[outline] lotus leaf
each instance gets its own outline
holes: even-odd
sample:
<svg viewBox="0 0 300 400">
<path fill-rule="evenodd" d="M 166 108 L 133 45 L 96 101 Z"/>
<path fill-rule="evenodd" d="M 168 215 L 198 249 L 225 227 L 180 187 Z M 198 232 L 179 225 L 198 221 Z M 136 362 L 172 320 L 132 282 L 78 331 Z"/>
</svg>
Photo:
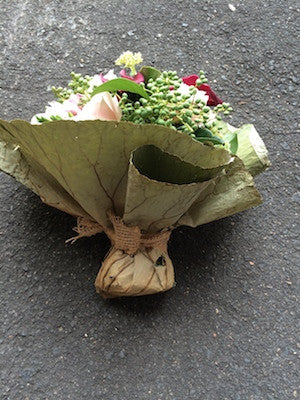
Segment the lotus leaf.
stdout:
<svg viewBox="0 0 300 400">
<path fill-rule="evenodd" d="M 56 121 L 35 126 L 23 120 L 8 122 L 0 120 L 0 170 L 7 173 L 39 195 L 43 202 L 98 226 L 108 234 L 112 241 L 112 248 L 105 260 L 96 280 L 96 289 L 105 297 L 141 295 L 167 290 L 174 285 L 173 267 L 163 242 L 163 234 L 181 225 L 197 226 L 235 213 L 260 204 L 261 198 L 254 184 L 251 173 L 259 173 L 268 163 L 267 156 L 259 161 L 253 155 L 249 134 L 254 128 L 249 127 L 242 131 L 242 140 L 237 152 L 237 156 L 233 156 L 223 148 L 215 147 L 208 143 L 200 143 L 184 133 L 158 125 L 137 125 L 129 122 L 83 121 Z M 131 253 L 117 246 L 117 229 L 109 215 L 119 216 L 123 240 L 139 240 L 137 250 Z"/>
</svg>

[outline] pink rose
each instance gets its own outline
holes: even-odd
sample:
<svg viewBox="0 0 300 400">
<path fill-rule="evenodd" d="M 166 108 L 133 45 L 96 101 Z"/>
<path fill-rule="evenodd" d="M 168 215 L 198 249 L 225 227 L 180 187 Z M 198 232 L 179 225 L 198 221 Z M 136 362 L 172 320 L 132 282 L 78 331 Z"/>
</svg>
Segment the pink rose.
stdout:
<svg viewBox="0 0 300 400">
<path fill-rule="evenodd" d="M 118 99 L 116 97 L 112 97 L 109 92 L 101 92 L 92 97 L 90 101 L 84 105 L 81 111 L 75 116 L 74 120 L 78 121 L 87 120 L 96 120 L 96 119 L 108 121 L 120 121 L 121 119 L 122 113 L 118 103 Z"/>
<path fill-rule="evenodd" d="M 210 86 L 206 84 L 202 84 L 198 86 L 197 85 L 197 89 L 204 91 L 209 97 L 207 104 L 207 105 L 211 106 L 215 106 L 219 104 L 222 104 L 223 102 L 210 87 Z M 197 77 L 199 76 L 194 74 L 192 75 L 186 76 L 182 78 L 182 81 L 186 84 L 190 86 L 196 86 L 196 82 L 199 77 Z"/>
</svg>

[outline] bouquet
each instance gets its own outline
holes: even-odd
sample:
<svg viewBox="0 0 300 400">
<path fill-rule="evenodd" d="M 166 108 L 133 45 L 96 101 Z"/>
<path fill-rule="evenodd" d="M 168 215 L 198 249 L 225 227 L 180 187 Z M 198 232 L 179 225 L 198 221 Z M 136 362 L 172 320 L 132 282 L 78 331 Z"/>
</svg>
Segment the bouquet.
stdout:
<svg viewBox="0 0 300 400">
<path fill-rule="evenodd" d="M 136 296 L 166 291 L 174 286 L 174 268 L 166 250 L 171 231 L 181 225 L 196 226 L 237 213 L 261 203 L 261 197 L 254 185 L 253 176 L 263 171 L 269 164 L 266 148 L 252 124 L 237 129 L 221 119 L 232 111 L 230 105 L 222 101 L 208 84 L 203 71 L 196 75 L 179 77 L 175 71 L 161 71 L 145 65 L 138 72 L 135 67 L 143 61 L 140 53 L 125 52 L 116 61 L 116 65 L 124 67 L 117 76 L 113 70 L 92 76 L 71 73 L 71 80 L 67 88 L 52 87 L 56 100 L 49 103 L 44 113 L 36 114 L 30 123 L 24 120 L 0 121 L 0 169 L 31 189 L 47 204 L 77 217 L 76 236 L 67 240 L 73 242 L 80 238 L 104 231 L 111 240 L 111 248 L 102 264 L 95 283 L 96 289 L 103 297 Z"/>
</svg>

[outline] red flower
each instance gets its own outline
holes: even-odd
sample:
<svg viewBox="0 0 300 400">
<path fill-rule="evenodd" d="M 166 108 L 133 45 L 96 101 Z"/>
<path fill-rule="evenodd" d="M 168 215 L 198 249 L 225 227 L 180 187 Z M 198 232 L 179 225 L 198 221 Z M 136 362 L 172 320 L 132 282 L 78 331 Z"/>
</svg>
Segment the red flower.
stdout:
<svg viewBox="0 0 300 400">
<path fill-rule="evenodd" d="M 184 83 L 190 86 L 196 86 L 196 82 L 199 77 L 199 76 L 194 74 L 192 75 L 186 76 L 182 78 L 183 83 Z"/>
<path fill-rule="evenodd" d="M 199 77 L 197 75 L 193 74 L 193 75 L 186 76 L 182 78 L 183 83 L 184 83 L 190 86 L 195 86 L 200 90 L 204 91 L 209 97 L 207 104 L 209 106 L 215 106 L 219 104 L 222 104 L 223 102 L 216 94 L 211 88 L 210 86 L 206 84 L 202 84 L 198 86 L 196 86 L 196 82 Z"/>
<path fill-rule="evenodd" d="M 125 78 L 133 81 L 138 84 L 142 82 L 144 82 L 144 78 L 143 74 L 139 72 L 134 76 L 133 77 L 126 74 L 125 68 L 120 71 L 120 76 L 123 78 Z"/>
</svg>

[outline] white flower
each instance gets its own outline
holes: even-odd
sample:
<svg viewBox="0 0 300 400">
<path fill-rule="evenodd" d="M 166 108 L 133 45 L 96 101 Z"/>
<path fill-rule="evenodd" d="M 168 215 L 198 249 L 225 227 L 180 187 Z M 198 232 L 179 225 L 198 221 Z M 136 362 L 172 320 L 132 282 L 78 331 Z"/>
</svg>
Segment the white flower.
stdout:
<svg viewBox="0 0 300 400">
<path fill-rule="evenodd" d="M 110 69 L 112 70 L 108 70 L 110 71 L 102 77 L 106 80 L 110 80 L 118 78 L 116 77 L 118 76 L 114 73 L 114 69 Z"/>
<path fill-rule="evenodd" d="M 94 88 L 95 87 L 99 86 L 103 83 L 103 79 L 102 81 L 100 74 L 97 74 L 96 76 L 95 74 L 89 82 L 89 87 L 88 92 L 92 92 Z"/>
<path fill-rule="evenodd" d="M 79 106 L 81 95 L 77 94 L 72 94 L 69 98 L 62 103 L 55 101 L 50 102 L 48 106 L 46 106 L 45 112 L 37 114 L 31 119 L 31 124 L 40 124 L 37 118 L 43 118 L 50 121 L 53 119 L 50 117 L 58 117 L 64 120 L 72 119 L 73 116 L 78 114 L 82 110 Z"/>
<path fill-rule="evenodd" d="M 209 98 L 205 91 L 199 90 L 196 88 L 195 88 L 197 91 L 195 95 L 191 95 L 189 100 L 190 102 L 194 102 L 199 99 L 206 104 Z M 191 86 L 188 85 L 184 83 L 181 83 L 179 88 L 176 91 L 183 95 L 188 95 L 191 93 L 190 90 Z"/>
<path fill-rule="evenodd" d="M 76 115 L 80 112 L 82 107 L 79 106 L 80 100 L 82 96 L 79 94 L 71 94 L 71 96 L 66 100 L 62 103 L 62 105 L 65 111 L 74 115 Z"/>
<path fill-rule="evenodd" d="M 89 87 L 88 92 L 91 93 L 95 87 L 99 86 L 106 82 L 106 81 L 111 80 L 117 78 L 117 75 L 114 74 L 114 69 L 110 69 L 108 73 L 104 75 L 100 74 L 95 74 L 89 82 Z"/>
<path fill-rule="evenodd" d="M 46 119 L 47 120 L 51 120 L 51 117 L 59 117 L 62 119 L 71 119 L 68 112 L 65 108 L 63 104 L 56 101 L 49 102 L 49 106 L 46 106 L 46 109 L 44 113 L 40 113 L 33 116 L 31 120 L 31 124 L 40 124 L 40 123 L 37 118 L 37 117 Z"/>
</svg>

